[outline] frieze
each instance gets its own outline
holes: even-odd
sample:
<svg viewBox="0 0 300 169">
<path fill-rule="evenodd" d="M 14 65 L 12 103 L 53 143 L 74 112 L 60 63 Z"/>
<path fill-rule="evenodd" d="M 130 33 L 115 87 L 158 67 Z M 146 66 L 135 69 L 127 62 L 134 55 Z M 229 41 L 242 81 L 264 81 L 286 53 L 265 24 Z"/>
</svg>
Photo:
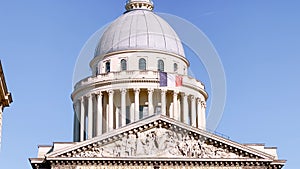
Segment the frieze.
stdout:
<svg viewBox="0 0 300 169">
<path fill-rule="evenodd" d="M 52 166 L 51 169 L 77 169 L 77 166 L 71 165 L 55 165 L 57 166 Z"/>
<path fill-rule="evenodd" d="M 143 157 L 174 157 L 197 158 L 241 158 L 243 157 L 233 153 L 229 152 L 228 150 L 205 143 L 205 141 L 200 139 L 196 139 L 190 135 L 161 128 L 156 128 L 135 134 L 130 134 L 125 137 L 114 142 L 106 145 L 95 146 L 81 152 L 77 152 L 68 156 L 77 157 L 84 157 L 88 158 L 103 157 L 136 157 L 134 156 Z"/>
<path fill-rule="evenodd" d="M 152 169 L 155 167 L 153 166 L 125 166 L 107 165 L 98 166 L 94 165 L 78 166 L 60 165 L 62 166 L 58 166 L 51 168 L 54 169 Z M 231 166 L 226 167 L 222 166 L 224 167 L 218 166 L 220 167 L 198 166 L 159 166 L 159 169 L 245 169 L 242 167 L 229 167 Z M 254 167 L 253 169 L 262 169 L 264 167 L 260 166 L 256 167 L 258 168 Z"/>
</svg>

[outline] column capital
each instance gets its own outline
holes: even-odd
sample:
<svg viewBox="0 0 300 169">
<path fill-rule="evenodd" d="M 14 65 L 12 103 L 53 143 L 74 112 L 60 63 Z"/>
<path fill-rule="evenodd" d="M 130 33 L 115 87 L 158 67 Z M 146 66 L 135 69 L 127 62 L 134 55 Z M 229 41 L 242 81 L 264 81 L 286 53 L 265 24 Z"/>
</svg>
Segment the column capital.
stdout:
<svg viewBox="0 0 300 169">
<path fill-rule="evenodd" d="M 178 95 L 179 93 L 179 91 L 175 90 L 173 91 L 173 95 Z"/>
<path fill-rule="evenodd" d="M 137 94 L 138 93 L 140 92 L 140 88 L 134 88 L 134 90 Z"/>
<path fill-rule="evenodd" d="M 78 98 L 72 102 L 75 103 L 73 104 L 80 103 L 82 99 L 82 97 Z"/>
<path fill-rule="evenodd" d="M 91 96 L 95 93 L 88 93 L 86 97 L 91 98 L 89 97 L 93 97 Z"/>
<path fill-rule="evenodd" d="M 167 91 L 167 89 L 161 89 L 161 94 L 165 94 Z"/>
<path fill-rule="evenodd" d="M 201 104 L 201 98 L 196 98 L 197 104 Z"/>
<path fill-rule="evenodd" d="M 102 96 L 102 94 L 103 96 L 102 91 L 98 91 L 94 94 Z"/>
<path fill-rule="evenodd" d="M 179 94 L 183 97 L 187 97 L 189 95 L 186 93 L 182 92 Z"/>
<path fill-rule="evenodd" d="M 190 98 L 193 102 L 195 100 L 195 96 L 193 95 L 191 95 Z"/>
<path fill-rule="evenodd" d="M 114 90 L 107 90 L 107 93 L 110 94 L 114 94 Z"/>
<path fill-rule="evenodd" d="M 120 92 L 123 94 L 126 94 L 127 93 L 127 89 L 123 88 L 121 90 L 120 88 Z"/>
<path fill-rule="evenodd" d="M 153 88 L 149 88 L 147 89 L 149 94 L 153 93 L 154 91 L 154 89 Z"/>
<path fill-rule="evenodd" d="M 201 106 L 205 108 L 206 108 L 206 102 L 205 101 L 201 101 Z"/>
</svg>

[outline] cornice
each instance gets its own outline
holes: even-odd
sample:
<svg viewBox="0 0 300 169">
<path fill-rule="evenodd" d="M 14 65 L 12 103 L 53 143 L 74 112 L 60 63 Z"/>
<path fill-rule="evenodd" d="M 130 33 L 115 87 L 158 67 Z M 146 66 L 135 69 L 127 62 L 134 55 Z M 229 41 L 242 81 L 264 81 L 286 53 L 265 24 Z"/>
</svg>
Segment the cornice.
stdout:
<svg viewBox="0 0 300 169">
<path fill-rule="evenodd" d="M 137 49 L 133 50 L 124 50 L 113 52 L 107 54 L 94 57 L 90 63 L 90 67 L 94 66 L 93 65 L 101 60 L 103 60 L 111 56 L 120 54 L 133 53 L 142 52 L 151 53 L 155 53 L 169 55 L 177 58 L 180 59 L 186 63 L 188 67 L 190 66 L 190 62 L 183 56 L 172 53 L 170 53 L 158 50 L 146 50 L 140 49 Z"/>
<path fill-rule="evenodd" d="M 78 151 L 78 149 L 83 149 L 79 151 L 84 151 L 88 149 L 92 146 L 107 144 L 116 141 L 121 138 L 127 135 L 136 133 L 151 129 L 151 128 L 160 127 L 173 130 L 177 132 L 182 132 L 190 135 L 196 138 L 200 137 L 208 143 L 217 147 L 222 147 L 226 149 L 231 152 L 239 154 L 243 154 L 244 157 L 255 159 L 266 159 L 273 160 L 276 158 L 271 155 L 261 151 L 251 148 L 230 140 L 206 131 L 196 128 L 192 127 L 188 125 L 162 115 L 156 115 L 139 121 L 131 124 L 119 129 L 117 129 L 112 133 L 106 133 L 101 136 L 93 138 L 89 140 L 80 143 L 80 144 L 63 149 L 46 155 L 46 157 L 68 157 L 69 155 L 65 153 L 71 152 Z"/>
<path fill-rule="evenodd" d="M 113 78 L 106 80 L 101 80 L 99 79 L 100 75 L 96 76 L 94 76 L 88 77 L 80 81 L 75 85 L 73 93 L 72 92 L 71 97 L 74 101 L 75 96 L 79 93 L 85 90 L 89 90 L 102 87 L 114 85 L 119 84 L 128 84 L 147 83 L 152 84 L 158 88 L 160 88 L 159 85 L 159 81 L 158 77 L 154 78 L 129 78 L 123 79 Z M 197 81 L 201 86 L 196 86 L 198 85 L 192 83 L 184 82 L 181 87 L 184 87 L 192 89 L 197 91 L 202 94 L 205 97 L 206 101 L 208 97 L 208 93 L 205 91 L 204 87 L 205 88 L 204 84 L 198 80 L 187 76 L 181 75 L 179 75 L 189 79 Z M 167 90 L 173 90 L 173 88 L 171 88 Z M 92 82 L 88 83 L 89 79 Z M 87 84 L 79 84 L 82 83 L 84 82 Z M 114 72 L 117 73 L 123 73 L 121 72 Z M 152 72 L 154 71 L 150 71 L 148 72 Z M 127 85 L 125 86 L 129 86 L 131 85 Z"/>
<path fill-rule="evenodd" d="M 211 167 L 260 167 L 272 169 L 278 169 L 282 168 L 284 164 L 273 164 L 271 160 L 259 159 L 246 159 L 242 160 L 238 159 L 180 159 L 158 158 L 79 158 L 75 159 L 57 158 L 49 158 L 45 163 L 41 164 L 32 164 L 33 168 L 38 168 L 41 166 L 48 168 L 55 166 L 59 168 L 65 166 L 73 167 L 80 166 L 121 166 L 125 167 L 136 166 L 171 166 L 169 167 L 176 166 L 188 166 Z"/>
</svg>

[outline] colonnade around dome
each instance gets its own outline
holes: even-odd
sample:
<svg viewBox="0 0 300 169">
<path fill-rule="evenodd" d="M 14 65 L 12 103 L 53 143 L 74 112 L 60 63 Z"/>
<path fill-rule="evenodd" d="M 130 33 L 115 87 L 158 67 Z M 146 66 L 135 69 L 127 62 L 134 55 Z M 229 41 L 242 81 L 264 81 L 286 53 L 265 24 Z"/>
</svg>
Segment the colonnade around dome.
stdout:
<svg viewBox="0 0 300 169">
<path fill-rule="evenodd" d="M 74 108 L 75 112 L 74 123 L 74 141 L 81 141 L 95 137 L 107 132 L 113 131 L 113 130 L 152 116 L 160 114 L 184 123 L 201 129 L 205 129 L 206 124 L 205 116 L 206 102 L 204 96 L 197 93 L 191 94 L 183 91 L 186 87 L 181 87 L 174 89 L 165 87 L 147 88 L 140 84 L 141 87 L 129 88 L 112 88 L 105 90 L 101 90 L 101 87 L 74 100 Z"/>
</svg>

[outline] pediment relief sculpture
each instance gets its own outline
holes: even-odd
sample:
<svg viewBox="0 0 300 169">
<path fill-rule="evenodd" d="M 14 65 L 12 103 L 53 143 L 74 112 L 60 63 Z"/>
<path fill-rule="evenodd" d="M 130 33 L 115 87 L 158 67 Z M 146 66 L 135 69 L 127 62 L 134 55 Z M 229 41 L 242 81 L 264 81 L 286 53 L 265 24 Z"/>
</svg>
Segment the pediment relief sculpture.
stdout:
<svg viewBox="0 0 300 169">
<path fill-rule="evenodd" d="M 197 139 L 187 134 L 177 132 L 162 128 L 154 128 L 147 131 L 141 132 L 137 134 L 130 134 L 125 137 L 114 142 L 109 144 L 91 147 L 90 149 L 72 154 L 72 157 L 89 157 L 87 158 L 96 157 L 172 157 L 195 158 L 243 158 L 243 157 L 222 148 L 207 144 L 205 140 Z"/>
</svg>

